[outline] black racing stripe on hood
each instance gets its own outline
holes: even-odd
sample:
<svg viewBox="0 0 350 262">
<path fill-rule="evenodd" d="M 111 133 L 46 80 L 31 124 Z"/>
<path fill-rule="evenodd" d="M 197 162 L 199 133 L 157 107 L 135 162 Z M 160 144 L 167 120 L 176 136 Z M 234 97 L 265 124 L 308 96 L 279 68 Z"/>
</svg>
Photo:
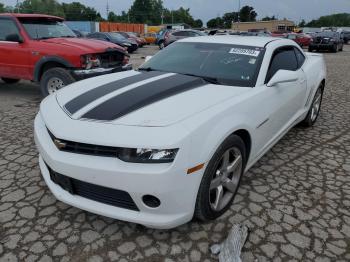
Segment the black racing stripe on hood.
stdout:
<svg viewBox="0 0 350 262">
<path fill-rule="evenodd" d="M 102 97 L 119 89 L 123 88 L 127 86 L 147 79 L 165 74 L 164 72 L 150 71 L 152 72 L 143 72 L 139 74 L 131 76 L 109 83 L 95 88 L 74 98 L 65 105 L 66 110 L 71 114 L 75 113 L 90 103 Z"/>
<path fill-rule="evenodd" d="M 205 81 L 200 78 L 178 74 L 149 83 L 127 91 L 110 99 L 94 108 L 81 117 L 84 118 L 105 121 L 114 120 L 130 113 L 141 108 L 161 100 L 178 94 L 201 86 L 205 85 Z"/>
</svg>

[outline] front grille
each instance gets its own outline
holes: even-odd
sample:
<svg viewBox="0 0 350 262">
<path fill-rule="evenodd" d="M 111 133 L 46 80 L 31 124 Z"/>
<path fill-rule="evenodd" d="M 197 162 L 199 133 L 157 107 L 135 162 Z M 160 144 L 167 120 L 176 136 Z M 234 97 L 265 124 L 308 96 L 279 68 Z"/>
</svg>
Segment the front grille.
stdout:
<svg viewBox="0 0 350 262">
<path fill-rule="evenodd" d="M 135 211 L 140 211 L 131 197 L 127 192 L 121 190 L 113 189 L 89 183 L 79 180 L 65 176 L 54 171 L 48 166 L 49 171 L 51 180 L 58 185 L 63 189 L 74 195 L 76 195 L 98 202 L 113 206 L 127 209 Z"/>
<path fill-rule="evenodd" d="M 99 56 L 101 63 L 101 67 L 106 68 L 110 68 L 123 65 L 124 55 L 123 53 L 116 51 L 109 51 L 111 52 L 106 52 L 99 55 Z"/>
<path fill-rule="evenodd" d="M 72 153 L 89 155 L 105 157 L 112 157 L 116 158 L 118 156 L 118 152 L 120 152 L 120 148 L 116 147 L 105 146 L 95 145 L 83 143 L 75 142 L 66 140 L 58 139 L 48 130 L 48 132 L 52 140 L 56 145 L 60 151 L 62 151 Z M 58 140 L 62 146 L 57 146 L 57 145 Z"/>
</svg>

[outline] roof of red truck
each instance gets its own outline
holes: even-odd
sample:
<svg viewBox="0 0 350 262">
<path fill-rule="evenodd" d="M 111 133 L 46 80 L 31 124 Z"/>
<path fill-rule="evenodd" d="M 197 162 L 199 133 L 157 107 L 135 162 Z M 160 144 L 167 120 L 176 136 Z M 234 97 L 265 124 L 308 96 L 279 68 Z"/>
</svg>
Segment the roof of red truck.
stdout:
<svg viewBox="0 0 350 262">
<path fill-rule="evenodd" d="M 31 14 L 13 13 L 2 13 L 4 14 L 0 14 L 0 16 L 10 16 L 20 18 L 45 18 L 57 20 L 63 21 L 64 19 L 60 17 L 47 15 L 41 14 Z"/>
</svg>

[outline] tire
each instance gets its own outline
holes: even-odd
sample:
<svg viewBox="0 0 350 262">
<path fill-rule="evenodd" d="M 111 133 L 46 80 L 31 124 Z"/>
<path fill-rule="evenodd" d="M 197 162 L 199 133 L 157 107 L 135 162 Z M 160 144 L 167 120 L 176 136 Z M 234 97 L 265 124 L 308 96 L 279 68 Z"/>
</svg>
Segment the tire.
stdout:
<svg viewBox="0 0 350 262">
<path fill-rule="evenodd" d="M 217 218 L 227 211 L 230 207 L 239 187 L 246 163 L 246 148 L 242 139 L 236 135 L 230 135 L 219 147 L 208 164 L 204 173 L 198 192 L 194 214 L 194 218 L 203 221 L 213 220 Z M 229 151 L 229 160 L 233 158 L 233 162 L 228 161 L 228 163 L 233 164 L 240 157 L 240 161 L 234 170 L 232 176 L 232 186 L 230 191 L 224 186 L 221 185 L 217 187 L 215 181 L 221 181 L 227 174 L 225 175 L 219 171 L 223 166 L 224 162 L 224 158 L 227 154 Z M 220 191 L 219 187 L 223 193 L 222 202 L 220 205 L 215 205 L 217 199 Z M 213 189 L 209 188 L 213 185 Z M 227 177 L 230 178 L 231 174 Z"/>
<path fill-rule="evenodd" d="M 75 82 L 75 80 L 71 74 L 64 68 L 55 67 L 48 70 L 44 72 L 40 81 L 40 87 L 42 95 L 45 97 L 52 93 L 57 91 L 61 88 L 74 82 Z"/>
<path fill-rule="evenodd" d="M 309 47 L 308 50 L 308 52 L 313 52 L 313 49 Z"/>
<path fill-rule="evenodd" d="M 341 53 L 343 50 L 343 44 L 339 50 Z"/>
<path fill-rule="evenodd" d="M 160 41 L 159 44 L 159 49 L 161 50 L 165 48 L 165 46 L 164 41 Z"/>
<path fill-rule="evenodd" d="M 319 115 L 321 108 L 323 96 L 323 91 L 324 87 L 322 83 L 317 90 L 312 101 L 310 108 L 306 117 L 300 124 L 305 127 L 310 127 L 314 125 Z M 319 103 L 316 115 L 314 113 L 315 108 L 316 110 L 315 103 L 317 99 L 319 99 Z"/>
<path fill-rule="evenodd" d="M 331 51 L 335 53 L 339 52 L 338 51 L 338 45 L 334 45 Z"/>
<path fill-rule="evenodd" d="M 4 82 L 8 84 L 12 84 L 16 83 L 20 81 L 20 79 L 5 78 L 1 78 Z"/>
</svg>

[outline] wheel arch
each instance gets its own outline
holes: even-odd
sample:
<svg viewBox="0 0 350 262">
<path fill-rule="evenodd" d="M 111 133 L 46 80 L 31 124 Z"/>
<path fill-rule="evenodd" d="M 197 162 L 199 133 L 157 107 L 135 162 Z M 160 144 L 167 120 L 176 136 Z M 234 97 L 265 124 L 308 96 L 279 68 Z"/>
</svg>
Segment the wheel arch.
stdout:
<svg viewBox="0 0 350 262">
<path fill-rule="evenodd" d="M 71 63 L 64 59 L 60 57 L 52 56 L 48 56 L 40 59 L 36 64 L 34 70 L 34 81 L 39 82 L 44 72 L 48 70 L 49 69 L 56 67 L 69 68 L 73 68 L 73 66 Z"/>
<path fill-rule="evenodd" d="M 233 132 L 231 135 L 236 135 L 240 137 L 243 141 L 245 145 L 246 153 L 246 162 L 248 162 L 250 156 L 252 144 L 252 139 L 250 134 L 248 130 L 244 129 L 240 129 L 238 130 Z"/>
</svg>

